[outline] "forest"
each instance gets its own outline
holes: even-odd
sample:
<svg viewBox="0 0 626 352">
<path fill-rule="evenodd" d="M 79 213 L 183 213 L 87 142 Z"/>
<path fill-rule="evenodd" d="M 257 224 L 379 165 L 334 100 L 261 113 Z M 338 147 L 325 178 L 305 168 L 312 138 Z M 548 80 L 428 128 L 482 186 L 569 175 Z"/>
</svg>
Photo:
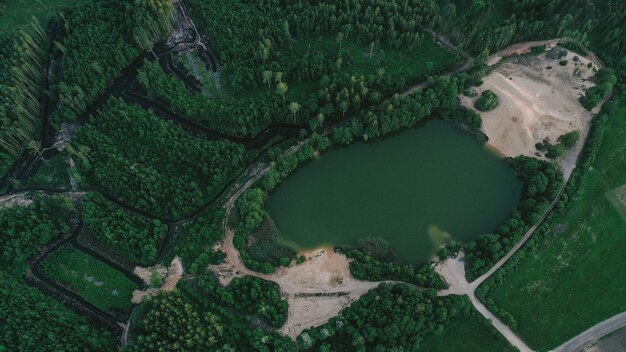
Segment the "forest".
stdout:
<svg viewBox="0 0 626 352">
<path fill-rule="evenodd" d="M 58 93 L 58 108 L 52 114 L 52 120 L 56 125 L 77 119 L 112 83 L 132 61 L 139 57 L 142 51 L 152 49 L 155 42 L 165 37 L 171 31 L 173 18 L 171 2 L 163 0 L 151 1 L 134 0 L 130 1 L 117 0 L 113 1 L 95 0 L 86 1 L 63 17 L 63 40 L 55 42 L 55 47 L 61 52 L 64 68 L 56 86 L 50 89 Z"/>
<path fill-rule="evenodd" d="M 209 202 L 242 167 L 244 159 L 244 149 L 241 145 L 226 141 L 210 141 L 192 135 L 173 123 L 159 118 L 150 111 L 145 110 L 136 105 L 126 103 L 122 100 L 112 99 L 97 116 L 92 117 L 89 123 L 82 127 L 74 143 L 78 158 L 78 162 L 91 181 L 118 199 L 122 200 L 150 214 L 166 219 L 177 220 L 188 215 Z"/>
<path fill-rule="evenodd" d="M 88 193 L 85 199 L 83 218 L 90 235 L 94 237 L 95 241 L 116 254 L 121 256 L 130 262 L 142 264 L 151 264 L 157 259 L 157 255 L 167 232 L 167 226 L 157 219 L 151 220 L 136 214 L 130 213 L 104 198 L 100 193 Z"/>
</svg>

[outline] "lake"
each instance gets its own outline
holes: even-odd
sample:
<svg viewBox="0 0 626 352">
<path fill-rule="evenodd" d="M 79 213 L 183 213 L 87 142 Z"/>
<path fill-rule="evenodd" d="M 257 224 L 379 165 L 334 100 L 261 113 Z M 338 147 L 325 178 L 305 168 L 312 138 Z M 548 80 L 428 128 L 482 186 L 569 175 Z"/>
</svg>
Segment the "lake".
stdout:
<svg viewBox="0 0 626 352">
<path fill-rule="evenodd" d="M 481 234 L 493 232 L 506 220 L 519 203 L 523 185 L 506 162 L 487 147 L 479 144 L 474 136 L 457 128 L 451 123 L 441 120 L 431 120 L 422 126 L 413 128 L 392 136 L 366 143 L 359 143 L 325 152 L 317 159 L 304 165 L 285 180 L 268 198 L 266 207 L 280 231 L 282 240 L 298 250 L 338 244 L 353 244 L 356 239 L 367 236 L 378 236 L 387 240 L 404 263 L 417 264 L 428 261 L 442 243 L 448 240 L 469 241 Z"/>
</svg>

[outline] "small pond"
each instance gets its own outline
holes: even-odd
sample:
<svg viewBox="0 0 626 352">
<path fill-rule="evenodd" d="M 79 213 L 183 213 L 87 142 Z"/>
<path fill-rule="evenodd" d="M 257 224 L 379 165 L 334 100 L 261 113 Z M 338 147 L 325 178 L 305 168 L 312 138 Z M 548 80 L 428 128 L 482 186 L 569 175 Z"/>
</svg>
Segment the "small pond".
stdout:
<svg viewBox="0 0 626 352">
<path fill-rule="evenodd" d="M 283 182 L 269 197 L 266 207 L 280 231 L 283 241 L 299 250 L 317 247 L 322 245 L 351 244 L 360 237 L 378 236 L 387 240 L 403 262 L 416 264 L 428 261 L 442 242 L 449 240 L 469 241 L 481 234 L 493 232 L 508 218 L 519 202 L 523 185 L 506 162 L 487 147 L 479 144 L 473 136 L 442 120 L 432 120 L 423 125 L 386 138 L 367 143 L 359 143 L 325 152 L 320 158 L 305 165 Z"/>
</svg>

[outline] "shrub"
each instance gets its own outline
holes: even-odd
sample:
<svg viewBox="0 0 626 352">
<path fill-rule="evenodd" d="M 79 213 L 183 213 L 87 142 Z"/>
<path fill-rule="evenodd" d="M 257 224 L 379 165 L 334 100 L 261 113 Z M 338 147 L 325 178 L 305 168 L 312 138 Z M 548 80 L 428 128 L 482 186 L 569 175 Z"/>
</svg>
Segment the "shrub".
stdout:
<svg viewBox="0 0 626 352">
<path fill-rule="evenodd" d="M 499 105 L 499 99 L 497 95 L 490 90 L 485 90 L 477 100 L 475 101 L 474 106 L 477 110 L 482 111 L 488 111 L 492 110 Z"/>
</svg>

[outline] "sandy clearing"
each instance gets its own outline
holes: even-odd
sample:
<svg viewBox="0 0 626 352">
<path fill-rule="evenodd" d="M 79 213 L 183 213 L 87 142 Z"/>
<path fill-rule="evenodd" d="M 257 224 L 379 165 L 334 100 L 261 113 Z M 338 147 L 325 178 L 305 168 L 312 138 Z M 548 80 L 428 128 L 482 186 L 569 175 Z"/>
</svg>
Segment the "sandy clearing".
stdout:
<svg viewBox="0 0 626 352">
<path fill-rule="evenodd" d="M 148 284 L 150 284 L 152 274 L 155 273 L 165 279 L 160 288 L 149 288 L 145 290 L 136 290 L 133 292 L 132 301 L 135 304 L 139 304 L 144 298 L 153 297 L 160 291 L 164 291 L 168 292 L 173 290 L 176 286 L 178 282 L 182 277 L 184 273 L 184 271 L 181 260 L 177 255 L 172 261 L 168 269 L 165 269 L 163 266 L 157 265 L 151 268 L 146 268 L 137 266 L 134 270 L 135 274 Z"/>
<path fill-rule="evenodd" d="M 584 109 L 578 101 L 587 89 L 595 84 L 591 80 L 598 66 L 588 59 L 562 48 L 556 47 L 540 55 L 512 58 L 507 62 L 499 64 L 485 79 L 481 86 L 474 88 L 479 95 L 486 90 L 490 90 L 497 94 L 500 99 L 499 107 L 487 112 L 480 112 L 483 122 L 482 130 L 489 138 L 489 144 L 505 156 L 510 157 L 521 155 L 539 157 L 535 145 L 547 138 L 552 143 L 556 143 L 560 135 L 576 130 L 582 134 L 576 146 L 558 161 L 565 174 L 569 175 L 575 166 L 576 158 L 587 134 L 592 113 Z M 471 98 L 461 95 L 461 103 L 472 110 L 476 97 Z M 559 64 L 559 60 L 567 60 L 567 65 L 563 66 Z M 586 67 L 591 62 L 592 68 Z M 558 56 L 559 51 L 564 57 Z"/>
</svg>

